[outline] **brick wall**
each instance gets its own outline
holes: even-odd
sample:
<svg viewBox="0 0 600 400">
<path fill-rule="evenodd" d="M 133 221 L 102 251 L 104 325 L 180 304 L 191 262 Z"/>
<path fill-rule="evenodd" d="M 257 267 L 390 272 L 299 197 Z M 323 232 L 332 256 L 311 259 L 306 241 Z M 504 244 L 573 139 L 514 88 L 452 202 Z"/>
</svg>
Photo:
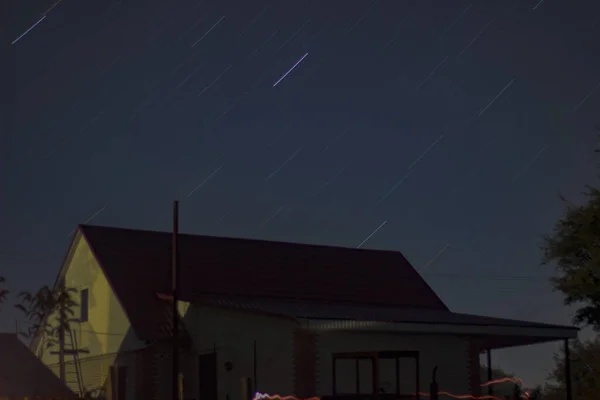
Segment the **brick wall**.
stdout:
<svg viewBox="0 0 600 400">
<path fill-rule="evenodd" d="M 316 395 L 318 358 L 317 353 L 317 339 L 316 335 L 308 331 L 301 329 L 297 329 L 294 334 L 293 351 L 294 385 L 294 394 L 299 397 L 309 397 Z"/>
</svg>

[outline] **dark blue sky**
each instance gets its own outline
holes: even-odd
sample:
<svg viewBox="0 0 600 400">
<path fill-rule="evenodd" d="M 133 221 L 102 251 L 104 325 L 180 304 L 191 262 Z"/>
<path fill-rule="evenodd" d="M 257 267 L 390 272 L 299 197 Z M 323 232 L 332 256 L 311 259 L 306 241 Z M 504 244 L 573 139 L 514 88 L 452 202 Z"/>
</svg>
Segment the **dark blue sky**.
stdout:
<svg viewBox="0 0 600 400">
<path fill-rule="evenodd" d="M 595 162 L 593 156 L 600 103 L 600 3 L 594 0 L 571 2 L 551 0 L 455 1 L 430 0 L 332 1 L 253 1 L 63 0 L 48 12 L 54 1 L 13 1 L 2 14 L 2 91 L 0 269 L 15 291 L 53 282 L 75 226 L 82 222 L 148 229 L 170 229 L 171 201 L 181 199 L 182 229 L 187 232 L 350 246 L 373 248 L 401 250 L 454 311 L 568 324 L 569 314 L 546 280 L 554 271 L 540 267 L 539 235 L 548 232 L 563 210 L 558 193 L 576 200 L 585 183 L 593 183 Z M 494 361 L 533 383 L 540 382 L 551 365 L 552 345 L 498 352 Z M 3 312 L 3 327 L 12 328 L 12 314 Z M 274 83 L 305 55 L 304 59 L 274 88 Z M 44 19 L 19 40 L 20 36 L 45 15 Z"/>
</svg>

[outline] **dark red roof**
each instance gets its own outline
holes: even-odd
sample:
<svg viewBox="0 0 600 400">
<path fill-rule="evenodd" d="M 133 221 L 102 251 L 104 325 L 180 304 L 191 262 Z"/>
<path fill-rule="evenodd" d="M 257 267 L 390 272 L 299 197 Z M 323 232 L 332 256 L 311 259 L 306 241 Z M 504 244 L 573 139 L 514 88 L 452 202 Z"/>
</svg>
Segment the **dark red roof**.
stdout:
<svg viewBox="0 0 600 400">
<path fill-rule="evenodd" d="M 347 248 L 256 240 L 181 234 L 179 238 L 180 270 L 180 298 L 184 300 L 208 294 L 244 296 L 258 298 L 293 299 L 355 304 L 403 307 L 415 309 L 449 310 L 400 252 Z M 172 233 L 83 225 L 79 229 L 90 245 L 138 335 L 148 337 L 157 316 L 154 307 L 162 307 L 155 293 L 170 293 Z"/>
<path fill-rule="evenodd" d="M 0 375 L 0 398 L 5 397 L 23 398 L 27 397 L 54 398 L 76 398 L 77 396 L 20 341 L 16 334 L 4 333 L 0 333 Z"/>
</svg>

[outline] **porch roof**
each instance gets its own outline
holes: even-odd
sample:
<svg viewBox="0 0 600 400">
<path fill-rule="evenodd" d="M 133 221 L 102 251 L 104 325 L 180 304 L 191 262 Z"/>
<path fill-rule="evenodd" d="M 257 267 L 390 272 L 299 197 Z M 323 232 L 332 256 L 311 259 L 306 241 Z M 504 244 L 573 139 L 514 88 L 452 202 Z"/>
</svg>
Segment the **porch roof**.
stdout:
<svg viewBox="0 0 600 400">
<path fill-rule="evenodd" d="M 346 304 L 297 301 L 283 301 L 271 299 L 247 298 L 228 296 L 195 297 L 193 303 L 258 313 L 295 318 L 306 328 L 319 331 L 330 330 L 352 330 L 357 331 L 459 335 L 475 337 L 482 350 L 520 346 L 566 339 L 576 338 L 579 329 L 575 327 L 474 315 L 441 310 L 429 310 Z"/>
</svg>

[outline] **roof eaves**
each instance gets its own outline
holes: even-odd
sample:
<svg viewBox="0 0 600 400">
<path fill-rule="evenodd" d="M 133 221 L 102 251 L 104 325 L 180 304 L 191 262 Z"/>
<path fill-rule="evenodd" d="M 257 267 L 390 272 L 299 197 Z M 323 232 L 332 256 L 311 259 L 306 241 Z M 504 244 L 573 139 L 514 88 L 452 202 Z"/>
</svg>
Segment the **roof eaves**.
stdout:
<svg viewBox="0 0 600 400">
<path fill-rule="evenodd" d="M 580 328 L 571 326 L 553 325 L 540 323 L 521 321 L 513 321 L 516 322 L 521 322 L 525 325 L 511 324 L 505 324 L 499 323 L 495 324 L 479 323 L 446 322 L 427 321 L 405 320 L 381 321 L 378 320 L 368 321 L 364 319 L 340 318 L 330 317 L 297 317 L 300 318 L 315 321 L 323 322 L 332 321 L 355 322 L 370 322 L 398 324 L 410 324 L 433 325 L 461 326 L 484 327 L 495 327 L 502 328 L 506 327 L 513 328 L 522 328 L 565 330 L 571 330 L 576 332 L 580 331 Z"/>
<path fill-rule="evenodd" d="M 233 296 L 223 296 L 206 294 L 187 300 L 192 302 L 220 308 L 231 309 L 261 314 L 284 316 L 298 320 L 329 321 L 374 321 L 401 324 L 441 325 L 456 326 L 495 327 L 532 328 L 550 330 L 569 330 L 573 332 L 578 332 L 580 328 L 572 326 L 557 325 L 492 317 L 442 311 L 434 311 L 430 316 L 422 318 L 415 318 L 413 312 L 402 317 L 402 312 L 408 310 L 390 308 L 379 305 L 338 303 L 334 304 L 318 302 L 290 302 L 289 300 L 258 297 L 248 298 Z M 388 317 L 376 316 L 380 310 L 398 310 L 400 314 L 393 314 Z M 350 313 L 336 311 L 335 306 L 349 307 Z M 411 311 L 419 311 L 419 315 L 423 315 L 427 310 L 420 311 L 415 309 Z M 170 298 L 169 295 L 162 295 L 166 298 Z M 311 308 L 315 306 L 319 307 L 317 309 Z M 370 308 L 374 312 L 368 312 Z M 360 310 L 357 315 L 356 310 Z"/>
</svg>

